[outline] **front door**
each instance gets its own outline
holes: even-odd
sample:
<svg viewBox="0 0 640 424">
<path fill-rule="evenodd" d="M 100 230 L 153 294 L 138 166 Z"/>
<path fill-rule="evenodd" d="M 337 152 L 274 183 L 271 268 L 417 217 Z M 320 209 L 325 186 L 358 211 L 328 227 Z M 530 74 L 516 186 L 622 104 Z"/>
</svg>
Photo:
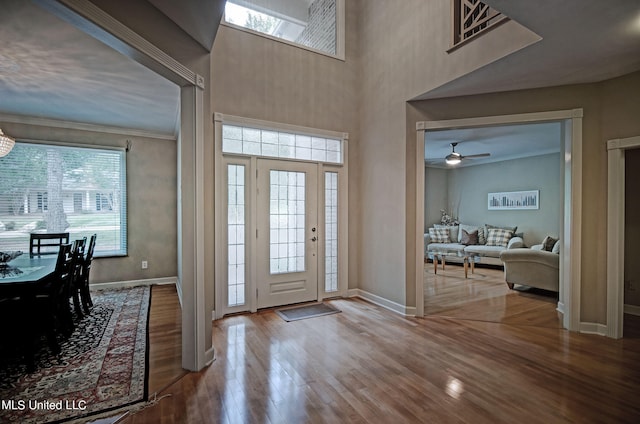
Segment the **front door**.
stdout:
<svg viewBox="0 0 640 424">
<path fill-rule="evenodd" d="M 318 300 L 318 253 L 317 248 L 319 235 L 318 218 L 317 164 L 261 159 L 257 160 L 257 261 L 256 277 L 257 307 L 262 308 Z"/>
</svg>

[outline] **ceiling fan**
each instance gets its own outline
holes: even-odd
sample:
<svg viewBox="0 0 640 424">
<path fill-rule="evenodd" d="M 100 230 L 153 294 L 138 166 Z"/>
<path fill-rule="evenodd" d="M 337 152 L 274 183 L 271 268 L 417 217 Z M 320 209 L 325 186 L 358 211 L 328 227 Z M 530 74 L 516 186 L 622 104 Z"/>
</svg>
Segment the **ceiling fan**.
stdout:
<svg viewBox="0 0 640 424">
<path fill-rule="evenodd" d="M 454 150 L 457 145 L 457 141 L 452 143 L 450 143 L 452 148 L 452 152 L 445 157 L 445 162 L 449 165 L 456 165 L 460 163 L 464 159 L 469 159 L 473 158 L 486 157 L 490 156 L 490 153 L 485 153 L 470 155 L 464 155 L 464 156 Z"/>
</svg>

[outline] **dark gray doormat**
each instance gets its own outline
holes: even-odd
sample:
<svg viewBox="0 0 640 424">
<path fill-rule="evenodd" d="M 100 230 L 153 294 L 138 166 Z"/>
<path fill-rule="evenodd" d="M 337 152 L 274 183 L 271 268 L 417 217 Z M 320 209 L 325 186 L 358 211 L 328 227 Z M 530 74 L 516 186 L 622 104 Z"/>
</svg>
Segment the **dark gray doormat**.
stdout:
<svg viewBox="0 0 640 424">
<path fill-rule="evenodd" d="M 292 321 L 338 313 L 342 312 L 329 304 L 321 303 L 279 309 L 275 311 L 278 315 L 286 321 Z"/>
</svg>

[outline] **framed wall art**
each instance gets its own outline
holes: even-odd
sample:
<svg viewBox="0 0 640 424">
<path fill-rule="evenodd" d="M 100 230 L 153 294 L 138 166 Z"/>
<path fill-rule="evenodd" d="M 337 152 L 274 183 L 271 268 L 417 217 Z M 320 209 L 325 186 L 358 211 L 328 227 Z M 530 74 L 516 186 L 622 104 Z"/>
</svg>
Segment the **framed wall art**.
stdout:
<svg viewBox="0 0 640 424">
<path fill-rule="evenodd" d="M 488 210 L 524 210 L 539 209 L 539 190 L 530 190 L 526 191 L 500 192 L 488 193 Z"/>
</svg>

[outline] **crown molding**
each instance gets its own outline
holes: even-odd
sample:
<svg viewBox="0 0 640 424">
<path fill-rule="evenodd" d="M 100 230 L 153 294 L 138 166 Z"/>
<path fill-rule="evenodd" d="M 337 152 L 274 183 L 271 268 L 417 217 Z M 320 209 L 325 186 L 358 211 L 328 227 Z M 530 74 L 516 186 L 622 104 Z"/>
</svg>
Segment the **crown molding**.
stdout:
<svg viewBox="0 0 640 424">
<path fill-rule="evenodd" d="M 176 140 L 176 136 L 156 132 L 126 128 L 84 123 L 43 118 L 18 115 L 4 114 L 0 113 L 0 122 L 57 128 L 85 131 L 90 131 L 102 133 L 114 134 L 132 137 L 140 137 L 174 141 Z"/>
</svg>

